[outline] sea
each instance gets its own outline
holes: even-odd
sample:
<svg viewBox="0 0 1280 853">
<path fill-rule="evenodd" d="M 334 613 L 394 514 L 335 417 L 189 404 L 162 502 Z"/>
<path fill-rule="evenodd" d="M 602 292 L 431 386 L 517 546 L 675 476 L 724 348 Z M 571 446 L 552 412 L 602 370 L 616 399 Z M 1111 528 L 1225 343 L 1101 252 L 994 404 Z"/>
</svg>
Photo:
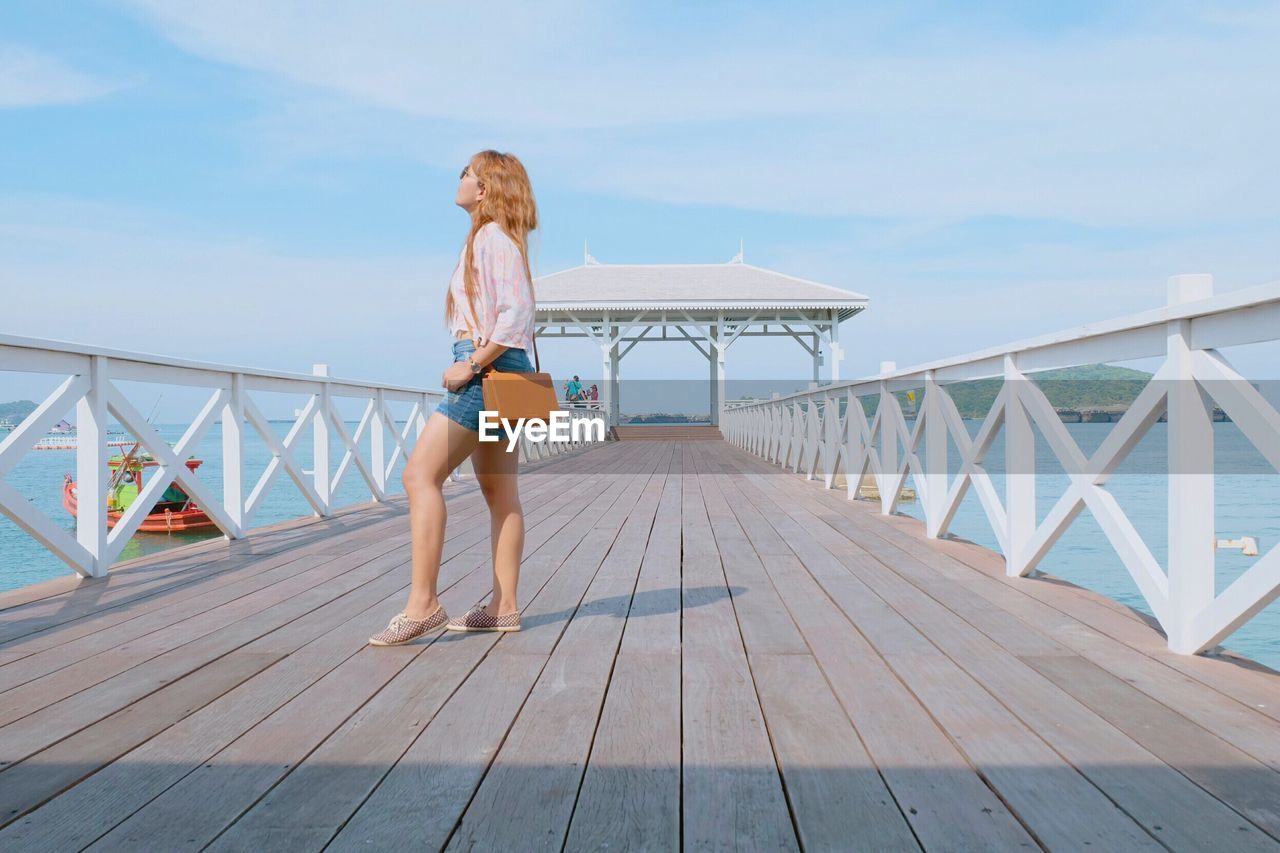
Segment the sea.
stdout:
<svg viewBox="0 0 1280 853">
<path fill-rule="evenodd" d="M 1214 423 L 1216 527 L 1219 539 L 1256 538 L 1261 555 L 1280 542 L 1280 478 L 1233 423 Z M 1157 422 L 1106 484 L 1159 563 L 1166 565 L 1167 486 L 1166 424 Z M 1151 614 L 1137 587 L 1100 527 L 1086 508 L 1037 568 Z M 7 482 L 73 536 L 76 524 L 60 502 L 64 473 L 76 474 L 73 451 L 32 451 L 5 477 Z M 70 569 L 6 517 L 0 517 L 0 590 L 13 589 L 70 573 Z M 1280 670 L 1280 602 L 1274 602 L 1222 642 L 1223 647 Z M 281 473 L 252 524 L 261 526 L 313 514 L 287 473 Z M 1041 520 L 1066 489 L 1067 480 L 1046 442 L 1037 438 L 1037 518 Z M 970 488 L 950 528 L 951 533 L 998 551 L 997 543 L 974 491 Z M 119 558 L 124 560 L 221 535 L 215 531 L 206 533 L 136 533 Z M 215 496 L 222 497 L 221 429 L 216 424 L 194 451 L 201 463 L 198 474 Z M 1219 593 L 1260 558 L 1225 549 L 1217 552 L 1216 581 Z M 348 506 L 371 501 L 369 488 L 353 464 L 334 495 L 335 506 Z M 245 450 L 247 492 L 272 458 L 265 443 L 249 430 Z M 1086 454 L 1097 448 L 1114 425 L 1103 423 L 1065 424 L 1067 431 Z M 999 494 L 1003 494 L 1003 435 L 996 435 L 985 465 Z M 154 425 L 165 440 L 175 444 L 187 428 L 183 425 Z M 297 444 L 302 469 L 312 470 L 312 446 L 309 439 Z M 400 493 L 403 459 L 387 480 L 390 493 Z M 919 501 L 901 502 L 898 511 L 921 518 Z M 952 444 L 948 460 L 953 476 L 959 467 L 959 453 Z M 283 439 L 292 424 L 278 421 L 270 426 Z M 338 443 L 330 448 L 335 469 L 343 451 Z M 973 434 L 981 424 L 971 420 L 965 423 Z M 366 460 L 369 452 L 367 435 L 361 449 Z"/>
</svg>

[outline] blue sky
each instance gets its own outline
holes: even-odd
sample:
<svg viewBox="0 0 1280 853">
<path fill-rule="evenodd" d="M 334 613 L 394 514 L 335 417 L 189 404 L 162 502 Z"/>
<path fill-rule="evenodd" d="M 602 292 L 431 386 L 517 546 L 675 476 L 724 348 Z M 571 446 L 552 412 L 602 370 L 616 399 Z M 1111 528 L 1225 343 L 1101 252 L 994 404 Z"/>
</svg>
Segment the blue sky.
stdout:
<svg viewBox="0 0 1280 853">
<path fill-rule="evenodd" d="M 743 238 L 748 262 L 870 294 L 871 310 L 845 324 L 846 377 L 870 372 L 885 358 L 906 365 L 1158 305 L 1169 274 L 1213 271 L 1220 291 L 1280 279 L 1280 178 L 1273 149 L 1280 127 L 1280 12 L 1275 4 L 1119 3 L 618 3 L 557 0 L 536 4 L 241 2 L 14 2 L 0 8 L 0 282 L 5 304 L 0 331 L 287 370 L 327 361 L 337 375 L 434 386 L 449 354 L 441 317 L 444 289 L 466 229 L 465 214 L 452 204 L 458 171 L 476 149 L 515 151 L 532 173 L 544 225 L 532 256 L 539 274 L 579 264 L 585 239 L 602 262 L 717 262 L 730 259 Z M 808 360 L 799 346 L 743 339 L 729 351 L 729 378 L 808 377 Z M 624 377 L 706 376 L 691 347 L 637 347 L 624 362 Z M 542 356 L 555 373 L 598 371 L 599 354 L 587 345 L 548 340 Z"/>
</svg>

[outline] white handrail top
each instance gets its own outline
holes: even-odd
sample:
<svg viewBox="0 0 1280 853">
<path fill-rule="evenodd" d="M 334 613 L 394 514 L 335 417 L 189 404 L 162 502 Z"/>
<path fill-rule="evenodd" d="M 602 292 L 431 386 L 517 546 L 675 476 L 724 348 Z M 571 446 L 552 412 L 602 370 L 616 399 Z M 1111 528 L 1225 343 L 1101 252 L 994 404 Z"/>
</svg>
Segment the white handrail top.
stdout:
<svg viewBox="0 0 1280 853">
<path fill-rule="evenodd" d="M 87 356 L 103 356 L 118 360 L 208 372 L 235 374 L 265 378 L 291 380 L 366 388 L 374 388 L 416 394 L 444 394 L 443 389 L 431 389 L 318 375 L 197 361 L 169 356 L 129 351 L 74 342 L 0 334 L 0 347 L 41 350 Z"/>
<path fill-rule="evenodd" d="M 1015 342 L 906 368 L 828 384 L 819 388 L 800 391 L 740 407 L 747 408 L 757 405 L 769 405 L 789 400 L 821 395 L 830 392 L 889 380 L 921 378 L 927 372 L 984 361 L 1061 344 L 1081 341 L 1113 334 L 1164 325 L 1168 322 L 1225 313 L 1242 309 L 1280 303 L 1280 281 L 1276 281 L 1215 295 L 1205 299 L 1170 305 L 1119 318 L 1092 323 Z"/>
</svg>

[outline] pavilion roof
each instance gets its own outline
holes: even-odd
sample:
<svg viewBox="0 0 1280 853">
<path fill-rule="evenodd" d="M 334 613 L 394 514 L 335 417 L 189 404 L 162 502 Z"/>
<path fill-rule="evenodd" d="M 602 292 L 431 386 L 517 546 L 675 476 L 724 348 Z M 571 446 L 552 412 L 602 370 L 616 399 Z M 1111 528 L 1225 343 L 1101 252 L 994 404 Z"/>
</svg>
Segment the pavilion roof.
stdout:
<svg viewBox="0 0 1280 853">
<path fill-rule="evenodd" d="M 866 295 L 747 264 L 738 260 L 717 264 L 601 264 L 588 256 L 587 262 L 580 266 L 539 277 L 534 282 L 538 311 L 663 310 L 758 309 L 837 309 L 842 320 L 864 309 L 869 301 Z"/>
</svg>

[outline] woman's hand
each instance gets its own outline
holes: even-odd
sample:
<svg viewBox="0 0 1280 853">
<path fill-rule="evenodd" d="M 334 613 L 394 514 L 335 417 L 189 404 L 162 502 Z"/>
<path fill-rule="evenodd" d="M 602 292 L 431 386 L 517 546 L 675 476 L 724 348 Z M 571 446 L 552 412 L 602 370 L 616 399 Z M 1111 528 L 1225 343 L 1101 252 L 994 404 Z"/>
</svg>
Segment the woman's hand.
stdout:
<svg viewBox="0 0 1280 853">
<path fill-rule="evenodd" d="M 463 387 L 475 376 L 468 360 L 463 360 L 452 363 L 444 372 L 442 376 L 442 386 L 451 391 L 457 391 Z"/>
</svg>

